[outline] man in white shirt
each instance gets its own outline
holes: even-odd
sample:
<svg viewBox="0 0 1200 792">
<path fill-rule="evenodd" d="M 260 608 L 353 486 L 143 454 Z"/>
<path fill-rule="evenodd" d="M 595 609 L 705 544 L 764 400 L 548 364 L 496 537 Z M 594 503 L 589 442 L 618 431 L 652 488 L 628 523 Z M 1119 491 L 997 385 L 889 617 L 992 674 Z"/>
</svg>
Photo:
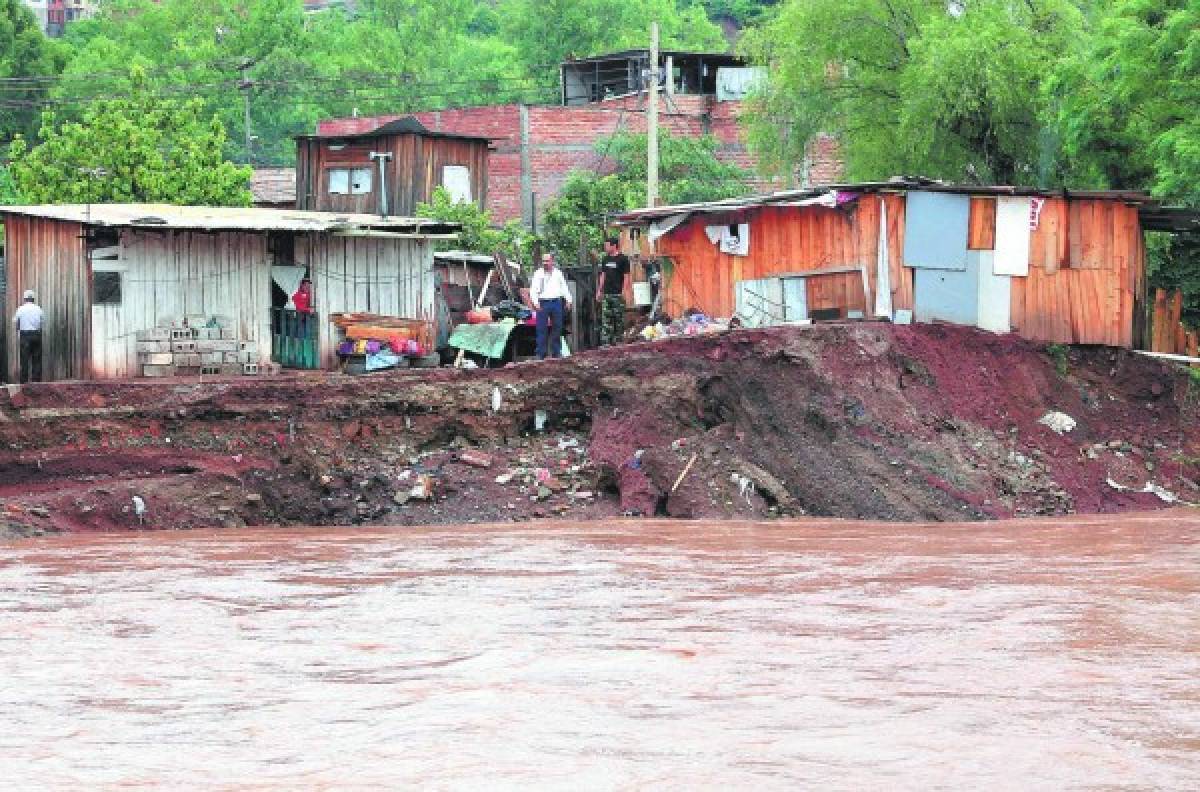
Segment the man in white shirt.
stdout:
<svg viewBox="0 0 1200 792">
<path fill-rule="evenodd" d="M 571 306 L 570 294 L 565 277 L 555 265 L 554 253 L 547 253 L 542 256 L 542 266 L 533 274 L 530 291 L 530 298 L 536 313 L 536 355 L 539 360 L 545 359 L 548 350 L 551 357 L 561 357 L 561 340 L 565 309 L 569 310 Z M 549 332 L 549 345 L 546 341 Z"/>
<path fill-rule="evenodd" d="M 20 378 L 22 383 L 41 381 L 42 330 L 44 315 L 42 310 L 36 303 L 36 294 L 31 290 L 25 290 L 23 297 L 23 303 L 14 314 L 14 321 L 19 337 L 20 365 Z"/>
</svg>

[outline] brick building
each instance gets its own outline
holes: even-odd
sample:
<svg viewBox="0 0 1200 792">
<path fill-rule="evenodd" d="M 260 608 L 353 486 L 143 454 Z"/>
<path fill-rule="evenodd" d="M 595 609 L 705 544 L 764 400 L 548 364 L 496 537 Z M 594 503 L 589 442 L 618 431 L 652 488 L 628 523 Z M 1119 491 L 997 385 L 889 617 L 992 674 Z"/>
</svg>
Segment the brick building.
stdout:
<svg viewBox="0 0 1200 792">
<path fill-rule="evenodd" d="M 487 207 L 497 223 L 518 219 L 527 224 L 560 190 L 571 170 L 611 170 L 612 162 L 597 144 L 618 132 L 646 132 L 646 96 L 643 86 L 647 52 L 636 50 L 563 64 L 563 105 L 506 104 L 420 112 L 414 115 L 431 131 L 492 139 L 488 170 Z M 722 72 L 741 77 L 748 71 L 735 56 L 664 52 L 661 64 L 659 126 L 678 136 L 712 135 L 719 141 L 718 158 L 753 172 L 756 162 L 742 140 L 738 117 L 742 104 L 736 81 L 716 79 Z M 816 141 L 802 178 L 807 185 L 836 181 L 842 175 L 834 140 Z M 324 120 L 318 124 L 318 137 L 338 137 L 363 134 L 408 114 Z M 760 191 L 778 186 L 758 181 L 750 189 Z"/>
</svg>

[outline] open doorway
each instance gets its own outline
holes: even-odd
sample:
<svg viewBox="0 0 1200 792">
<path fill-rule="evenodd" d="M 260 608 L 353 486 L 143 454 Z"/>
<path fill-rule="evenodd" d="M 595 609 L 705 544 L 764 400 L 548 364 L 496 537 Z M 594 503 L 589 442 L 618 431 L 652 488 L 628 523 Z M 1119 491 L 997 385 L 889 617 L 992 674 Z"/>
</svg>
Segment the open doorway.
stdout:
<svg viewBox="0 0 1200 792">
<path fill-rule="evenodd" d="M 272 360 L 287 368 L 317 369 L 317 310 L 316 299 L 311 290 L 310 274 L 306 267 L 295 264 L 295 234 L 288 232 L 273 232 L 268 235 L 268 251 L 272 258 L 271 281 Z"/>
</svg>

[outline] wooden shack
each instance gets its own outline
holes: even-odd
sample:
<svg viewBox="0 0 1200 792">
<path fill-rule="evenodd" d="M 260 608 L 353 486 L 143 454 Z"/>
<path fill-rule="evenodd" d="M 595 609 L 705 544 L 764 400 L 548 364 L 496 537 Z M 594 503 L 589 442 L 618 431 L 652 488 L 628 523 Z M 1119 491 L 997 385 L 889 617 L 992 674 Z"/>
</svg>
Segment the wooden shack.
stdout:
<svg viewBox="0 0 1200 792">
<path fill-rule="evenodd" d="M 488 184 L 487 179 L 490 142 L 487 138 L 430 131 L 414 118 L 409 117 L 387 123 L 369 132 L 335 137 L 319 136 L 301 136 L 297 138 L 296 207 L 305 210 L 362 213 L 413 215 L 419 203 L 430 201 L 437 186 L 446 188 L 456 201 L 474 203 L 482 208 L 486 205 Z M 381 196 L 386 197 L 386 208 L 381 201 Z"/>
<path fill-rule="evenodd" d="M 304 365 L 330 369 L 336 364 L 337 331 L 328 320 L 331 314 L 361 312 L 433 321 L 434 313 L 433 240 L 455 238 L 458 226 L 422 219 L 276 210 L 129 204 L 121 205 L 0 206 L 8 244 L 6 312 L 11 317 L 25 288 L 35 290 L 46 316 L 43 346 L 45 379 L 126 378 L 144 374 L 138 343 L 156 329 L 176 327 L 189 317 L 220 318 L 242 350 L 252 350 L 248 363 L 279 360 L 280 316 L 303 276 L 312 279 L 317 321 L 310 331 L 315 350 Z M 9 380 L 17 376 L 16 342 L 11 333 L 7 342 Z"/>
<path fill-rule="evenodd" d="M 674 316 L 692 307 L 714 316 L 738 315 L 752 325 L 832 318 L 877 317 L 956 322 L 1048 342 L 1137 346 L 1145 297 L 1145 251 L 1138 209 L 1151 203 L 1145 194 L 1125 192 L 1054 192 L 1008 187 L 962 187 L 939 184 L 890 182 L 844 185 L 704 204 L 637 210 L 616 218 L 636 253 L 664 257 L 664 310 Z"/>
</svg>

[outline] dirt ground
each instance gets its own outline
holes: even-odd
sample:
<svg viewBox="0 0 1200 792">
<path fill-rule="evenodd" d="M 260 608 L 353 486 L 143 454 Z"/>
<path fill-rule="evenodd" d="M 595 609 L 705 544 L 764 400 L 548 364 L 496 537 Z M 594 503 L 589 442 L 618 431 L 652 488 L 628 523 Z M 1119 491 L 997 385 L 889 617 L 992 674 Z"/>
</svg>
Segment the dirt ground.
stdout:
<svg viewBox="0 0 1200 792">
<path fill-rule="evenodd" d="M 1184 370 L 1120 350 L 1078 347 L 1051 354 L 1045 346 L 956 326 L 852 323 L 738 332 L 597 350 L 571 359 L 485 370 L 406 370 L 356 377 L 310 373 L 258 379 L 45 384 L 0 390 L 0 537 L 66 532 L 289 524 L 419 524 L 603 518 L 628 514 L 714 519 L 812 515 L 896 521 L 953 521 L 1159 508 L 1175 502 L 1200 502 L 1200 434 L 1195 423 L 1199 401 Z M 1061 436 L 1038 421 L 1057 410 L 1078 422 Z M 135 514 L 134 495 L 145 503 L 144 515 Z"/>
</svg>

